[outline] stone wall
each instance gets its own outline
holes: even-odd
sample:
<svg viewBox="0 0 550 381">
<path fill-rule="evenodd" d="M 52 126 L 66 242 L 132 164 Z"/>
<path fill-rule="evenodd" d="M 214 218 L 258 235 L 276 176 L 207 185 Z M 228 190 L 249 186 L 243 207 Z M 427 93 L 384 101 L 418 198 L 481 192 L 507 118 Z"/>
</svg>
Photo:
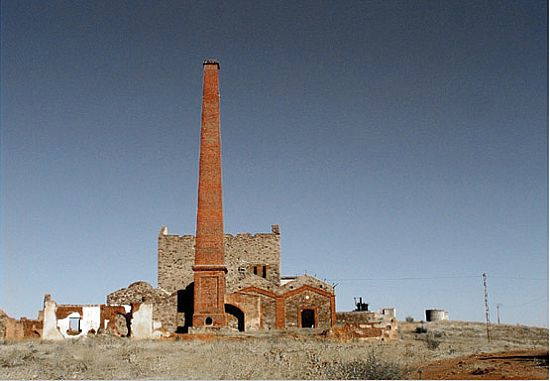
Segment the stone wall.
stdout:
<svg viewBox="0 0 550 381">
<path fill-rule="evenodd" d="M 275 299 L 268 297 L 264 295 L 260 295 L 260 303 L 262 314 L 261 319 L 262 317 L 261 324 L 262 328 L 267 330 L 276 329 L 276 304 Z"/>
<path fill-rule="evenodd" d="M 331 302 L 329 297 L 308 290 L 299 293 L 285 298 L 285 328 L 301 328 L 301 312 L 305 309 L 310 309 L 314 310 L 315 324 L 315 328 L 325 330 L 331 328 Z"/>
<path fill-rule="evenodd" d="M 333 337 L 347 340 L 352 339 L 363 341 L 376 340 L 393 340 L 397 338 L 398 326 L 398 322 L 396 318 L 391 316 L 369 311 L 354 311 L 350 312 L 340 312 L 336 314 L 337 324 L 333 329 L 331 335 Z"/>
<path fill-rule="evenodd" d="M 195 237 L 191 235 L 180 236 L 167 234 L 167 229 L 163 228 L 158 238 L 158 286 L 170 293 L 186 288 L 194 280 L 194 276 L 192 268 L 194 264 L 194 253 Z"/>
<path fill-rule="evenodd" d="M 265 279 L 271 283 L 279 284 L 280 276 L 280 237 L 278 228 L 275 224 L 272 228 L 273 233 L 243 234 L 232 235 L 228 234 L 224 235 L 225 253 L 225 265 L 228 271 L 226 275 L 226 292 L 232 292 L 236 290 L 236 285 L 242 281 L 248 274 L 253 274 L 256 267 L 256 277 L 262 278 L 265 266 Z M 162 228 L 158 238 L 158 286 L 170 293 L 184 289 L 193 281 L 193 274 L 195 237 L 191 235 L 180 236 L 176 235 L 168 235 L 167 228 Z"/>
<path fill-rule="evenodd" d="M 372 311 L 353 311 L 349 312 L 337 312 L 336 315 L 337 320 L 337 324 L 364 324 L 372 321 L 376 319 L 376 313 Z"/>
<path fill-rule="evenodd" d="M 136 303 L 150 302 L 153 303 L 153 320 L 160 322 L 164 330 L 171 332 L 176 331 L 178 325 L 183 325 L 183 322 L 178 321 L 177 306 L 177 293 L 169 293 L 162 289 L 154 288 L 149 284 L 145 282 L 140 281 L 131 284 L 129 287 L 121 289 L 107 295 L 107 305 L 128 305 Z"/>
</svg>

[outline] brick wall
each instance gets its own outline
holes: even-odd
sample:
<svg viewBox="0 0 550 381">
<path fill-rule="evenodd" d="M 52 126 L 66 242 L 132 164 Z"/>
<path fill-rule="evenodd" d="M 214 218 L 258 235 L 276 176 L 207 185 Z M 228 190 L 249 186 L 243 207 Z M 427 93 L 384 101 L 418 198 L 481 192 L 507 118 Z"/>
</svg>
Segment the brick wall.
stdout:
<svg viewBox="0 0 550 381">
<path fill-rule="evenodd" d="M 25 319 L 27 318 L 15 319 L 10 317 L 1 310 L 0 311 L 0 340 L 13 341 L 27 340 L 36 339 L 34 340 L 40 339 L 43 327 L 43 322 L 39 320 Z"/>
</svg>

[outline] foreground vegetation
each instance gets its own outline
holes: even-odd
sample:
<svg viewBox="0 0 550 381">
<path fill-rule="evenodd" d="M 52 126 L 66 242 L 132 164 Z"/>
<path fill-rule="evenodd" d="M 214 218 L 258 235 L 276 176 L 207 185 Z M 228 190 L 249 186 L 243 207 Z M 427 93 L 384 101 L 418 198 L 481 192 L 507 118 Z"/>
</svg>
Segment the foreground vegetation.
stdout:
<svg viewBox="0 0 550 381">
<path fill-rule="evenodd" d="M 485 326 L 479 323 L 447 322 L 423 324 L 402 322 L 400 326 L 399 339 L 387 342 L 371 341 L 340 342 L 311 335 L 285 334 L 230 336 L 214 339 L 190 340 L 186 337 L 173 341 L 136 341 L 107 336 L 101 336 L 71 341 L 51 343 L 27 342 L 0 345 L 0 379 L 6 379 L 202 379 L 384 379 L 417 378 L 423 366 L 430 362 L 479 353 L 486 353 L 519 350 L 548 349 L 548 329 L 514 326 L 493 326 L 491 343 L 487 341 Z"/>
</svg>

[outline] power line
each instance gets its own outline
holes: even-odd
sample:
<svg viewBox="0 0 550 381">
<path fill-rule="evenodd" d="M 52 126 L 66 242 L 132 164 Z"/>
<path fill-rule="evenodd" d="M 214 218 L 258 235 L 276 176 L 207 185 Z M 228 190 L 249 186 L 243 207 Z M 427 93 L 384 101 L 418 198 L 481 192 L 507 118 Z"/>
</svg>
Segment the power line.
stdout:
<svg viewBox="0 0 550 381">
<path fill-rule="evenodd" d="M 470 279 L 475 278 L 479 279 L 481 277 L 478 275 L 464 275 L 460 276 L 450 275 L 444 275 L 440 276 L 411 276 L 392 278 L 346 278 L 326 279 L 333 282 L 342 282 L 365 281 L 397 281 L 420 280 L 425 280 L 448 279 Z M 525 280 L 544 281 L 549 279 L 543 278 L 514 277 L 506 276 L 491 276 L 491 278 L 514 280 Z"/>
<path fill-rule="evenodd" d="M 546 296 L 544 297 L 540 297 L 529 301 L 524 303 L 511 305 L 503 304 L 501 302 L 501 307 L 507 307 L 505 308 L 512 307 L 519 307 L 523 306 L 537 302 L 541 300 L 548 300 L 548 297 Z"/>
<path fill-rule="evenodd" d="M 492 274 L 491 278 L 505 279 L 520 280 L 534 280 L 539 281 L 548 280 L 548 278 L 532 278 L 524 277 L 506 276 L 493 276 Z"/>
<path fill-rule="evenodd" d="M 472 275 L 470 276 L 436 276 L 428 277 L 424 276 L 420 277 L 409 276 L 411 277 L 387 278 L 346 278 L 330 279 L 330 281 L 344 282 L 347 281 L 394 281 L 417 280 L 423 280 L 446 279 L 457 279 L 478 278 L 481 276 L 477 275 Z"/>
</svg>

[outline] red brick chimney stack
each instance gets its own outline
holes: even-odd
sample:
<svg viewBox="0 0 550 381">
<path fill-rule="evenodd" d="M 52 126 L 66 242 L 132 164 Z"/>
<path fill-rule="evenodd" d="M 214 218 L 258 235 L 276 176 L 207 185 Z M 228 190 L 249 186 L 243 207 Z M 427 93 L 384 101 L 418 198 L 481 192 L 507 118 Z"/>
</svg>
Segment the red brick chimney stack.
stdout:
<svg viewBox="0 0 550 381">
<path fill-rule="evenodd" d="M 193 327 L 219 327 L 227 325 L 224 310 L 225 278 L 226 268 L 224 262 L 224 239 L 222 193 L 221 148 L 219 101 L 219 63 L 214 60 L 204 60 L 203 65 L 204 70 L 200 154 L 196 238 L 194 276 L 194 304 Z"/>
</svg>

